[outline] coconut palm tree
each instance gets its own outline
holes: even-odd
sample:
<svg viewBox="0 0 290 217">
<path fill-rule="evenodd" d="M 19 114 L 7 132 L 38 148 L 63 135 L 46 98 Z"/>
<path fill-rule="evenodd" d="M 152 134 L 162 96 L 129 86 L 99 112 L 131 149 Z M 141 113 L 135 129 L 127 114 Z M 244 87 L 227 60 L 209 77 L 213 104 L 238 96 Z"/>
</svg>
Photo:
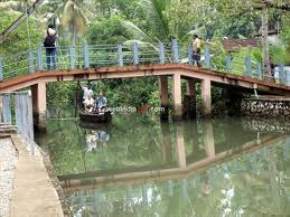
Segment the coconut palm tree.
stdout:
<svg viewBox="0 0 290 217">
<path fill-rule="evenodd" d="M 88 21 L 84 11 L 79 5 L 81 5 L 76 1 L 78 0 L 68 0 L 64 6 L 64 7 L 61 19 L 61 24 L 64 29 L 68 31 L 72 34 L 72 40 L 74 45 L 76 44 L 77 38 L 80 34 L 84 33 Z"/>
<path fill-rule="evenodd" d="M 165 1 L 163 0 L 140 0 L 136 9 L 136 13 L 140 13 L 143 14 L 146 20 L 150 27 L 150 33 L 143 30 L 136 24 L 131 21 L 127 20 L 122 20 L 121 23 L 124 28 L 133 36 L 132 38 L 139 41 L 139 43 L 144 42 L 151 43 L 155 43 L 159 41 L 169 40 L 170 33 L 169 28 L 169 22 L 165 13 L 170 0 Z M 137 41 L 133 40 L 127 41 L 129 44 Z"/>
</svg>

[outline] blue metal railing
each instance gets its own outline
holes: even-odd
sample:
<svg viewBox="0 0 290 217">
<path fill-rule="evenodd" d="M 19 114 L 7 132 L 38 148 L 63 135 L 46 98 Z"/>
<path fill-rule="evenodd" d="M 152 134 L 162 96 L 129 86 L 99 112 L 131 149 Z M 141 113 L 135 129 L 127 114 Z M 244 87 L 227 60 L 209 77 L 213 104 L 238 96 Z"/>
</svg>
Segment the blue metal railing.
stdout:
<svg viewBox="0 0 290 217">
<path fill-rule="evenodd" d="M 84 44 L 83 46 L 57 47 L 55 58 L 46 54 L 46 48 L 41 47 L 17 54 L 17 55 L 0 58 L 0 81 L 20 75 L 24 75 L 38 71 L 61 70 L 83 68 L 88 68 L 112 66 L 122 66 L 135 65 L 176 63 L 189 64 L 193 64 L 192 51 L 191 45 L 187 47 L 180 47 L 177 40 L 173 40 L 170 47 L 160 43 L 155 46 L 144 46 L 134 42 L 132 46 L 122 45 L 92 45 Z M 242 57 L 234 57 L 230 55 L 221 55 L 213 51 L 208 43 L 202 51 L 201 58 L 202 67 L 215 70 L 226 73 L 241 75 L 263 79 L 267 76 L 262 72 L 262 64 L 255 61 L 249 56 Z M 290 85 L 290 76 L 286 69 L 281 65 L 278 71 L 279 82 L 285 84 Z M 52 64 L 47 64 L 47 62 L 52 62 Z"/>
<path fill-rule="evenodd" d="M 33 121 L 32 100 L 31 91 L 26 91 L 24 92 L 19 92 L 8 94 L 0 94 L 0 104 L 3 104 L 0 108 L 0 123 L 12 125 L 16 125 L 18 133 L 20 133 L 25 140 L 28 148 L 33 154 L 36 146 L 34 140 Z"/>
</svg>

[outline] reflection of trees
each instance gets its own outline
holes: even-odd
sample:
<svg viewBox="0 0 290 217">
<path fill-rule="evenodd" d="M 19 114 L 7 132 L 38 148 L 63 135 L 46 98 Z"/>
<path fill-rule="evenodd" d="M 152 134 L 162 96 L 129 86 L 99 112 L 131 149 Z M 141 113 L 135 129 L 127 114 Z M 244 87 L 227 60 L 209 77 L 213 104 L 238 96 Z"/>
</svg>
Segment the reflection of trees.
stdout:
<svg viewBox="0 0 290 217">
<path fill-rule="evenodd" d="M 110 139 L 104 147 L 98 151 L 87 152 L 86 136 L 92 133 L 92 131 L 82 129 L 74 121 L 50 121 L 48 128 L 48 135 L 41 140 L 42 145 L 48 146 L 53 163 L 58 175 L 63 175 L 84 173 L 85 171 L 112 170 L 141 167 L 154 167 L 162 165 L 172 161 L 172 153 L 167 153 L 171 151 L 171 142 L 173 139 L 170 126 L 167 130 L 166 139 L 168 143 L 164 146 L 162 142 L 164 139 L 161 132 L 161 127 L 158 123 L 158 119 L 144 116 L 136 117 L 114 117 L 113 127 L 106 130 L 110 135 Z M 165 162 L 162 156 L 165 154 L 167 155 Z"/>
<path fill-rule="evenodd" d="M 211 168 L 206 171 L 181 180 L 159 182 L 127 187 L 120 187 L 116 186 L 99 189 L 82 196 L 86 198 L 86 206 L 88 210 L 93 210 L 88 216 L 110 217 L 115 216 L 121 217 L 126 216 L 138 216 L 143 217 L 147 216 L 186 217 L 190 217 L 234 216 L 288 216 L 290 213 L 289 202 L 290 194 L 289 190 L 290 184 L 290 157 L 284 154 L 289 150 L 290 143 L 284 140 L 272 147 L 261 149 L 254 153 L 244 155 L 232 161 Z M 73 194 L 68 197 L 75 211 L 82 206 L 76 199 L 79 195 Z"/>
<path fill-rule="evenodd" d="M 290 161 L 290 142 L 284 140 L 275 146 L 262 149 L 251 154 L 244 155 L 232 161 L 215 166 L 205 171 L 183 180 L 158 183 L 149 183 L 127 187 L 107 187 L 91 192 L 78 192 L 69 196 L 70 203 L 74 212 L 82 212 L 84 216 L 98 216 L 102 217 L 111 216 L 167 216 L 171 217 L 204 216 L 261 216 L 270 215 L 283 216 L 290 213 L 288 205 L 289 201 L 290 175 L 289 167 Z M 251 140 L 257 137 L 253 134 L 244 136 L 238 124 L 213 122 L 211 127 L 210 122 L 186 123 L 182 125 L 160 125 L 154 118 L 146 117 L 116 117 L 110 130 L 111 137 L 108 145 L 99 152 L 92 152 L 86 153 L 85 132 L 80 128 L 72 127 L 72 122 L 50 122 L 48 135 L 46 139 L 54 165 L 57 170 L 58 174 L 69 174 L 86 172 L 86 168 L 91 171 L 105 170 L 106 171 L 159 166 L 169 162 L 175 157 L 174 142 L 178 133 L 184 136 L 184 143 L 187 155 L 191 154 L 196 159 L 206 154 L 205 143 L 212 142 L 209 138 L 205 138 L 207 130 L 214 131 L 214 143 L 218 141 L 219 150 L 226 149 L 220 144 L 225 143 L 226 147 L 239 147 L 246 139 Z M 176 131 L 178 126 L 182 130 Z M 193 154 L 198 152 L 198 156 Z"/>
</svg>

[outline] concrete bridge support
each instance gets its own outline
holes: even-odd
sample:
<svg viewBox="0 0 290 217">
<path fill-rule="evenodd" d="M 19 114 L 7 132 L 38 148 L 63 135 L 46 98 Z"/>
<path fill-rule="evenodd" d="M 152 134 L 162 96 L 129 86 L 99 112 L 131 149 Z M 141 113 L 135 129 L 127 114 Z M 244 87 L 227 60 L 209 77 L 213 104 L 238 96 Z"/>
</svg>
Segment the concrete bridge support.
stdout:
<svg viewBox="0 0 290 217">
<path fill-rule="evenodd" d="M 33 107 L 34 125 L 41 131 L 46 131 L 47 118 L 46 117 L 47 107 L 46 88 L 46 83 L 44 82 L 39 82 L 39 83 L 32 86 L 31 87 L 32 95 Z"/>
<path fill-rule="evenodd" d="M 168 120 L 169 116 L 169 101 L 168 84 L 168 77 L 166 76 L 160 76 L 159 82 L 160 92 L 161 109 L 161 120 Z"/>
<path fill-rule="evenodd" d="M 202 112 L 204 116 L 210 116 L 211 114 L 212 109 L 211 104 L 212 104 L 211 89 L 211 81 L 209 79 L 205 79 L 201 81 L 201 86 L 202 104 Z"/>
<path fill-rule="evenodd" d="M 173 99 L 173 108 L 174 106 L 173 113 L 173 120 L 177 120 L 177 121 L 182 119 L 183 112 L 182 101 L 181 81 L 181 76 L 179 73 L 175 73 L 173 76 L 173 95 L 172 93 Z"/>
<path fill-rule="evenodd" d="M 188 79 L 187 82 L 187 91 L 184 97 L 183 104 L 183 116 L 186 118 L 194 119 L 196 116 L 196 94 L 195 87 L 196 81 L 193 79 Z"/>
</svg>

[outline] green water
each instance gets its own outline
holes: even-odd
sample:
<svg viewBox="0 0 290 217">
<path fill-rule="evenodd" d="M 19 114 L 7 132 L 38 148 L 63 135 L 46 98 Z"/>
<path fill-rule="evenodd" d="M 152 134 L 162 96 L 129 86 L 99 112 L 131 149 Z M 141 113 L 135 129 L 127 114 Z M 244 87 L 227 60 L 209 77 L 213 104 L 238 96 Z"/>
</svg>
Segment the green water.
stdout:
<svg viewBox="0 0 290 217">
<path fill-rule="evenodd" d="M 280 121 L 231 118 L 208 120 L 187 121 L 179 123 L 160 124 L 158 117 L 130 115 L 132 116 L 114 116 L 112 125 L 106 126 L 100 126 L 95 129 L 89 129 L 74 121 L 48 121 L 48 133 L 38 138 L 40 145 L 48 150 L 55 170 L 61 181 L 80 180 L 84 179 L 89 180 L 99 177 L 111 177 L 107 181 L 92 186 L 85 182 L 76 188 L 65 187 L 66 198 L 73 216 L 116 217 L 130 216 L 143 217 L 171 217 L 236 216 L 290 216 L 290 163 L 290 137 L 287 132 L 290 128 L 287 124 Z M 115 182 L 110 179 L 119 175 L 128 175 L 150 171 L 165 171 L 172 170 L 177 171 L 169 176 L 158 175 L 157 177 L 151 177 L 126 180 Z M 187 170 L 181 174 L 179 170 Z"/>
</svg>

